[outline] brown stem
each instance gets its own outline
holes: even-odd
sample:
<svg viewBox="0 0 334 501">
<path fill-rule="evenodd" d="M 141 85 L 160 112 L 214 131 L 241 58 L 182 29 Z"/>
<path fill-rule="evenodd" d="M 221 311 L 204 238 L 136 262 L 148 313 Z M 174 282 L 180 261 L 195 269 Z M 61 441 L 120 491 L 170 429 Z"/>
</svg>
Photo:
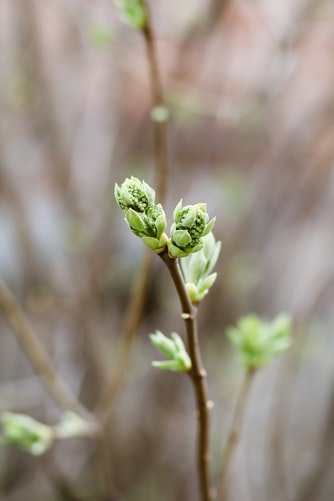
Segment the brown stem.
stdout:
<svg viewBox="0 0 334 501">
<path fill-rule="evenodd" d="M 167 145 L 167 138 L 166 121 L 158 122 L 153 120 L 153 130 L 154 150 L 156 169 L 156 178 L 155 182 L 157 198 L 159 202 L 163 203 L 165 197 L 167 185 L 168 166 Z M 146 47 L 150 78 L 151 91 L 152 95 L 153 107 L 161 106 L 162 107 L 166 107 L 161 83 L 161 80 L 155 44 L 148 6 L 145 4 L 147 15 L 147 23 L 142 31 L 144 38 Z"/>
<path fill-rule="evenodd" d="M 192 363 L 192 367 L 189 374 L 193 383 L 196 401 L 198 420 L 197 462 L 201 499 L 203 501 L 209 501 L 213 499 L 213 490 L 211 486 L 210 475 L 209 429 L 210 427 L 210 412 L 211 404 L 208 399 L 206 381 L 206 373 L 201 358 L 197 328 L 196 316 L 197 310 L 192 304 L 188 295 L 180 268 L 178 260 L 169 257 L 167 252 L 163 252 L 160 256 L 166 265 L 172 278 L 179 297 L 182 309 L 182 317 L 184 320 L 186 328 L 188 350 Z"/>
<path fill-rule="evenodd" d="M 29 324 L 27 319 L 4 282 L 0 278 L 0 308 L 3 312 L 7 321 L 31 362 L 44 381 L 50 393 L 61 408 L 72 411 L 87 419 L 93 419 L 90 414 L 75 397 L 57 372 L 52 361 Z"/>
<path fill-rule="evenodd" d="M 228 497 L 228 481 L 229 473 L 232 462 L 240 436 L 241 429 L 245 413 L 245 410 L 250 388 L 255 372 L 255 370 L 250 369 L 246 371 L 238 397 L 232 422 L 232 425 L 227 438 L 225 448 L 223 454 L 221 480 L 221 492 L 220 501 L 227 501 Z"/>
</svg>

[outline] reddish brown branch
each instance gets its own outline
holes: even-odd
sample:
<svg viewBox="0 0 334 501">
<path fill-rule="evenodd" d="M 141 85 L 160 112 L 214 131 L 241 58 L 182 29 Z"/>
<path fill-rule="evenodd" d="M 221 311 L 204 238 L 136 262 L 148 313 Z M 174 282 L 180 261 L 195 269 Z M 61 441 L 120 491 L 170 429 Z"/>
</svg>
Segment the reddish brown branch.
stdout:
<svg viewBox="0 0 334 501">
<path fill-rule="evenodd" d="M 211 406 L 207 395 L 206 376 L 206 372 L 203 366 L 199 344 L 196 316 L 197 310 L 192 304 L 187 293 L 178 260 L 170 258 L 167 252 L 160 255 L 167 267 L 171 276 L 178 294 L 182 309 L 182 317 L 184 320 L 186 328 L 188 350 L 192 363 L 192 367 L 189 374 L 193 384 L 196 401 L 198 420 L 197 462 L 201 500 L 204 501 L 211 501 L 213 498 L 213 490 L 211 486 L 210 475 L 210 462 L 209 441 L 210 419 L 210 410 Z"/>
</svg>

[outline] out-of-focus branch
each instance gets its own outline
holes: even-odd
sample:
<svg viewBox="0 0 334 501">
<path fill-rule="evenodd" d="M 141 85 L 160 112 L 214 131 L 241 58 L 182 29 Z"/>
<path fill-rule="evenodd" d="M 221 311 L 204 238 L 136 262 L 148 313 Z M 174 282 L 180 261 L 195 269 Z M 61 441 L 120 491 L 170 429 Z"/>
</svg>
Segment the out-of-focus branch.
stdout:
<svg viewBox="0 0 334 501">
<path fill-rule="evenodd" d="M 123 387 L 134 347 L 136 335 L 140 324 L 150 279 L 154 254 L 148 249 L 138 267 L 139 271 L 134 284 L 132 293 L 125 316 L 125 323 L 115 369 L 97 406 L 97 412 L 102 420 L 107 420 L 113 408 L 116 399 Z M 154 153 L 155 159 L 155 180 L 157 200 L 163 204 L 165 197 L 167 184 L 168 166 L 166 122 L 153 120 Z M 153 108 L 165 107 L 164 99 L 151 22 L 147 5 L 145 5 L 147 13 L 147 24 L 142 30 L 146 45 L 152 96 Z"/>
<path fill-rule="evenodd" d="M 334 392 L 331 394 L 329 408 L 326 418 L 326 420 L 320 441 L 320 446 L 313 469 L 303 483 L 297 496 L 297 501 L 317 501 L 321 488 L 324 484 L 326 477 L 329 473 L 330 464 L 333 457 L 334 429 L 333 425 L 334 419 Z"/>
<path fill-rule="evenodd" d="M 136 336 L 141 319 L 143 309 L 147 290 L 149 283 L 152 266 L 152 261 L 155 255 L 149 248 L 145 253 L 142 261 L 139 266 L 139 271 L 133 289 L 125 317 L 125 323 L 123 332 L 116 361 L 116 367 L 97 406 L 97 413 L 103 420 L 107 420 L 113 408 L 114 403 L 122 388 L 127 374 Z"/>
<path fill-rule="evenodd" d="M 231 428 L 229 432 L 223 454 L 222 467 L 220 501 L 228 501 L 229 473 L 232 462 L 240 436 L 242 424 L 244 419 L 245 411 L 250 388 L 255 374 L 255 370 L 248 370 L 246 371 L 238 397 L 234 414 Z"/>
<path fill-rule="evenodd" d="M 156 170 L 155 169 L 156 182 L 155 180 L 157 198 L 159 202 L 163 203 L 165 197 L 167 185 L 168 165 L 167 146 L 166 121 L 168 118 L 168 112 L 165 120 L 153 120 L 154 149 Z M 147 19 L 147 24 L 142 30 L 146 46 L 147 55 L 153 104 L 153 108 L 161 107 L 165 110 L 166 106 L 162 88 L 155 43 L 149 11 L 146 3 Z"/>
<path fill-rule="evenodd" d="M 45 383 L 50 393 L 61 408 L 72 411 L 86 419 L 93 419 L 90 414 L 76 398 L 59 375 L 47 353 L 35 334 L 23 312 L 17 303 L 14 297 L 4 282 L 0 278 L 0 308 L 12 330 L 33 365 Z"/>
</svg>

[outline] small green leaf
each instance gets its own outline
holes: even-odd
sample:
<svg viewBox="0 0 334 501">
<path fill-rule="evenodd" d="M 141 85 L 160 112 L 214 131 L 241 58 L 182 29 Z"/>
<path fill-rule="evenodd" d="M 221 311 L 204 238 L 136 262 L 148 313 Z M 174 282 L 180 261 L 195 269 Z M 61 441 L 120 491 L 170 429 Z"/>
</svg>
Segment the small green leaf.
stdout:
<svg viewBox="0 0 334 501">
<path fill-rule="evenodd" d="M 166 369 L 179 372 L 188 372 L 191 368 L 191 360 L 188 354 L 181 338 L 178 334 L 174 332 L 171 334 L 171 338 L 166 337 L 159 330 L 154 334 L 150 334 L 149 336 L 152 342 L 169 360 L 165 361 L 155 361 L 151 364 L 155 367 L 162 369 Z"/>
<path fill-rule="evenodd" d="M 169 360 L 165 361 L 153 361 L 152 364 L 153 367 L 158 368 L 164 370 L 170 370 L 179 372 L 183 372 L 183 368 L 182 367 L 177 360 Z"/>
<path fill-rule="evenodd" d="M 162 235 L 165 231 L 167 226 L 167 223 L 166 218 L 164 213 L 160 215 L 156 218 L 155 224 L 157 231 L 157 238 L 160 239 Z"/>
<path fill-rule="evenodd" d="M 216 221 L 216 217 L 215 217 L 210 220 L 205 229 L 202 236 L 205 236 L 209 234 L 212 230 L 214 226 Z"/>
<path fill-rule="evenodd" d="M 142 237 L 142 241 L 146 244 L 145 245 L 152 249 L 155 253 L 159 254 L 165 249 L 166 245 L 163 240 L 161 241 L 155 238 L 151 237 Z"/>
<path fill-rule="evenodd" d="M 182 207 L 182 199 L 181 199 L 176 206 L 173 212 L 173 217 L 174 221 L 178 220 L 179 218 Z"/>
<path fill-rule="evenodd" d="M 150 334 L 149 336 L 153 344 L 167 357 L 172 359 L 174 357 L 175 353 L 175 345 L 173 341 L 167 337 L 163 335 L 162 331 L 157 330 L 154 334 Z"/>
<path fill-rule="evenodd" d="M 191 241 L 192 240 L 190 235 L 188 231 L 186 230 L 176 230 L 173 235 L 173 241 L 177 247 L 182 248 L 187 247 Z"/>
<path fill-rule="evenodd" d="M 195 284 L 190 282 L 185 284 L 189 297 L 192 303 L 195 304 L 201 301 L 204 297 L 204 295 L 200 294 Z"/>
<path fill-rule="evenodd" d="M 212 273 L 214 274 L 209 275 L 202 281 L 200 286 L 199 288 L 199 292 L 203 292 L 207 291 L 212 287 L 215 282 L 217 277 L 217 273 Z"/>
<path fill-rule="evenodd" d="M 129 209 L 126 213 L 126 219 L 130 227 L 130 229 L 136 233 L 143 233 L 146 231 L 146 227 L 144 222 L 140 214 L 132 209 Z"/>
</svg>

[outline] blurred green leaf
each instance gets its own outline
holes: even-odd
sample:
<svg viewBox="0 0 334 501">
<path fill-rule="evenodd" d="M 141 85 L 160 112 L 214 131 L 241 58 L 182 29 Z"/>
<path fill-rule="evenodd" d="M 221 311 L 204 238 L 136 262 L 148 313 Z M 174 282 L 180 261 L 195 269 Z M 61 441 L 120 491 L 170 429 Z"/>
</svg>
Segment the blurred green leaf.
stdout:
<svg viewBox="0 0 334 501">
<path fill-rule="evenodd" d="M 265 365 L 278 355 L 286 350 L 291 344 L 291 321 L 289 316 L 285 314 L 281 314 L 271 322 L 266 322 L 253 315 L 249 315 L 239 320 L 236 327 L 230 328 L 227 332 L 229 338 L 245 366 L 249 369 L 255 369 Z"/>
<path fill-rule="evenodd" d="M 1 443 L 18 445 L 18 446 L 34 455 L 40 455 L 47 451 L 51 446 L 55 438 L 52 428 L 39 422 L 31 417 L 24 414 L 5 412 L 2 416 L 3 433 L 1 437 Z"/>
<path fill-rule="evenodd" d="M 122 20 L 128 24 L 132 27 L 136 29 L 142 29 L 146 27 L 147 21 L 147 14 L 146 9 L 144 3 L 140 0 L 115 0 L 116 5 L 120 11 Z"/>
</svg>

